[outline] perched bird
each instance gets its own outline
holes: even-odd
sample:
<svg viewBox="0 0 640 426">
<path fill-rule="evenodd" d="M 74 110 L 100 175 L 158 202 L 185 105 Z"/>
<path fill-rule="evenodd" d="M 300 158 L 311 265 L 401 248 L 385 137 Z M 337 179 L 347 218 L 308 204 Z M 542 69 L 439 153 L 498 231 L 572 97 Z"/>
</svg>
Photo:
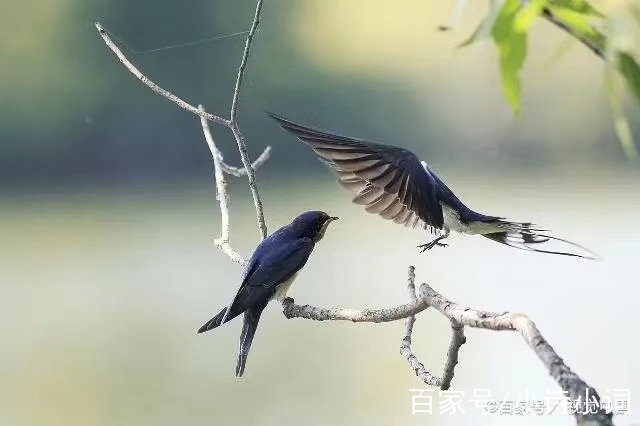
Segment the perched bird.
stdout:
<svg viewBox="0 0 640 426">
<path fill-rule="evenodd" d="M 421 162 L 415 154 L 403 148 L 340 136 L 304 126 L 272 113 L 267 113 L 283 128 L 311 147 L 319 158 L 333 169 L 342 185 L 355 194 L 352 202 L 364 206 L 367 212 L 377 214 L 396 223 L 411 227 L 420 226 L 438 236 L 430 242 L 418 246 L 423 252 L 436 246 L 447 246 L 441 241 L 449 236 L 451 230 L 464 234 L 479 235 L 508 246 L 531 251 L 595 259 L 596 255 L 582 246 L 559 238 L 544 234 L 545 230 L 540 229 L 528 222 L 512 222 L 500 217 L 481 214 L 470 209 L 458 198 L 425 162 Z M 554 240 L 584 253 L 577 253 L 544 249 L 541 245 Z"/>
<path fill-rule="evenodd" d="M 275 299 L 283 301 L 289 288 L 299 272 L 305 265 L 317 242 L 322 239 L 329 224 L 336 219 L 321 211 L 310 211 L 301 214 L 288 225 L 283 226 L 260 243 L 254 252 L 244 270 L 240 287 L 229 306 L 223 309 L 199 329 L 199 334 L 213 329 L 244 313 L 243 327 L 240 338 L 236 369 L 236 377 L 243 375 L 248 354 L 262 312 L 270 300 Z"/>
</svg>

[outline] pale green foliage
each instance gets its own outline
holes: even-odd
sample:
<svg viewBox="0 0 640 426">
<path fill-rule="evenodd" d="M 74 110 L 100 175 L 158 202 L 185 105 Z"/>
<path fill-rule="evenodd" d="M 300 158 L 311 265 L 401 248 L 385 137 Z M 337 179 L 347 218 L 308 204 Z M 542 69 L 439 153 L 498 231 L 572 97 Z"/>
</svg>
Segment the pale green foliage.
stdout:
<svg viewBox="0 0 640 426">
<path fill-rule="evenodd" d="M 625 86 L 617 80 L 626 80 L 626 85 L 640 106 L 640 7 L 631 3 L 609 15 L 604 14 L 597 10 L 586 0 L 491 0 L 488 13 L 471 36 L 459 46 L 463 47 L 491 36 L 499 52 L 500 60 L 500 69 L 505 96 L 516 116 L 520 116 L 522 91 L 521 73 L 527 53 L 527 33 L 535 21 L 542 16 L 547 19 L 555 21 L 556 26 L 563 29 L 584 44 L 590 46 L 591 50 L 604 60 L 606 65 L 605 84 L 611 103 L 614 115 L 614 125 L 626 155 L 630 158 L 637 158 L 638 154 L 629 125 L 624 114 L 622 99 Z"/>
<path fill-rule="evenodd" d="M 518 13 L 515 19 L 514 26 L 515 30 L 522 33 L 526 33 L 536 19 L 548 5 L 549 1 L 547 0 L 532 0 L 529 4 L 521 8 L 521 11 L 518 7 Z"/>
<path fill-rule="evenodd" d="M 500 56 L 500 67 L 503 86 L 506 98 L 518 117 L 521 113 L 521 82 L 520 73 L 523 66 L 527 51 L 527 47 L 526 32 L 518 31 L 516 28 L 517 17 L 520 10 L 520 0 L 507 0 L 503 6 L 498 16 L 492 29 L 492 37 L 499 50 Z"/>
</svg>

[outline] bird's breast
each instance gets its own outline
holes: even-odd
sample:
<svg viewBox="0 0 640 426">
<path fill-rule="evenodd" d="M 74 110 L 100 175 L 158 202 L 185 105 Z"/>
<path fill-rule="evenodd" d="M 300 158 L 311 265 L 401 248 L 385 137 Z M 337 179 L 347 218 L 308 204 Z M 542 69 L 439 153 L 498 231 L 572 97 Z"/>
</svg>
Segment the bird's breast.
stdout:
<svg viewBox="0 0 640 426">
<path fill-rule="evenodd" d="M 274 295 L 270 300 L 276 300 L 281 303 L 287 296 L 287 292 L 297 277 L 298 273 L 297 271 L 292 277 L 276 286 L 276 291 Z"/>
<path fill-rule="evenodd" d="M 444 226 L 457 232 L 470 235 L 485 234 L 502 231 L 503 229 L 498 227 L 494 224 L 489 222 L 476 221 L 467 223 L 461 221 L 458 213 L 451 207 L 441 202 L 443 212 Z"/>
<path fill-rule="evenodd" d="M 469 233 L 469 227 L 465 224 L 460 221 L 459 214 L 452 208 L 445 203 L 441 203 L 442 212 L 443 212 L 444 227 L 459 233 Z"/>
</svg>

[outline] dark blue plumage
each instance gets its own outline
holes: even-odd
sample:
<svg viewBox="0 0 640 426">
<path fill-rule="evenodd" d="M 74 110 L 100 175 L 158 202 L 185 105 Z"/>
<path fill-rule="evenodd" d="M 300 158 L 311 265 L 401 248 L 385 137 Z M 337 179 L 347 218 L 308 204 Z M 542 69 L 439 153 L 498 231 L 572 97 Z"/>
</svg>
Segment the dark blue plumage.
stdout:
<svg viewBox="0 0 640 426">
<path fill-rule="evenodd" d="M 241 285 L 231 303 L 199 329 L 198 333 L 206 332 L 219 326 L 244 313 L 243 329 L 241 334 L 236 372 L 237 377 L 243 375 L 248 353 L 262 312 L 272 298 L 284 299 L 286 291 L 298 272 L 304 267 L 316 243 L 323 237 L 329 223 L 337 218 L 320 211 L 309 211 L 298 216 L 289 224 L 282 227 L 269 236 L 259 244 L 243 271 Z"/>
<path fill-rule="evenodd" d="M 596 258 L 590 251 L 574 243 L 545 234 L 529 222 L 513 222 L 497 216 L 481 214 L 467 207 L 426 163 L 420 161 L 415 154 L 403 148 L 341 136 L 304 126 L 274 114 L 268 113 L 283 128 L 311 147 L 318 157 L 338 175 L 339 182 L 346 188 L 356 194 L 352 202 L 365 206 L 365 211 L 377 214 L 396 223 L 411 227 L 420 226 L 438 235 L 434 240 L 419 246 L 424 251 L 437 245 L 446 246 L 439 241 L 446 239 L 451 230 L 464 234 L 479 235 L 508 246 L 526 250 L 577 257 Z M 579 249 L 581 253 L 541 249 L 544 243 L 553 241 Z"/>
</svg>

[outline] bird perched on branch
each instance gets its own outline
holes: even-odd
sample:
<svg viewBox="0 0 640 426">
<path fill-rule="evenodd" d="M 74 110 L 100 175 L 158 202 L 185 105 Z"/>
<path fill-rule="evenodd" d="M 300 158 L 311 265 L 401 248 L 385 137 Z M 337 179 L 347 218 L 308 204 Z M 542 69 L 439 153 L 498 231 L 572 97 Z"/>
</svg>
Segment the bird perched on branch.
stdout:
<svg viewBox="0 0 640 426">
<path fill-rule="evenodd" d="M 425 162 L 421 162 L 415 154 L 403 148 L 340 136 L 304 126 L 272 113 L 267 113 L 284 129 L 312 148 L 319 158 L 333 169 L 341 184 L 356 195 L 353 199 L 354 203 L 365 206 L 367 212 L 377 214 L 384 218 L 409 227 L 419 226 L 437 235 L 433 240 L 419 246 L 423 252 L 437 246 L 447 246 L 441 241 L 449 236 L 451 230 L 464 234 L 479 235 L 508 246 L 531 251 L 595 259 L 596 255 L 580 245 L 549 235 L 529 222 L 512 222 L 500 217 L 481 214 L 470 209 L 458 198 Z M 543 248 L 544 243 L 554 242 L 571 247 L 571 251 L 556 251 Z"/>
<path fill-rule="evenodd" d="M 199 329 L 199 334 L 213 329 L 244 313 L 243 328 L 241 333 L 236 368 L 236 377 L 243 375 L 249 350 L 262 312 L 270 300 L 275 299 L 283 301 L 289 288 L 299 272 L 305 265 L 317 242 L 322 239 L 329 224 L 336 219 L 321 211 L 309 211 L 298 216 L 291 223 L 280 228 L 260 243 L 254 252 L 244 270 L 240 287 L 229 306 L 223 309 Z"/>
</svg>

